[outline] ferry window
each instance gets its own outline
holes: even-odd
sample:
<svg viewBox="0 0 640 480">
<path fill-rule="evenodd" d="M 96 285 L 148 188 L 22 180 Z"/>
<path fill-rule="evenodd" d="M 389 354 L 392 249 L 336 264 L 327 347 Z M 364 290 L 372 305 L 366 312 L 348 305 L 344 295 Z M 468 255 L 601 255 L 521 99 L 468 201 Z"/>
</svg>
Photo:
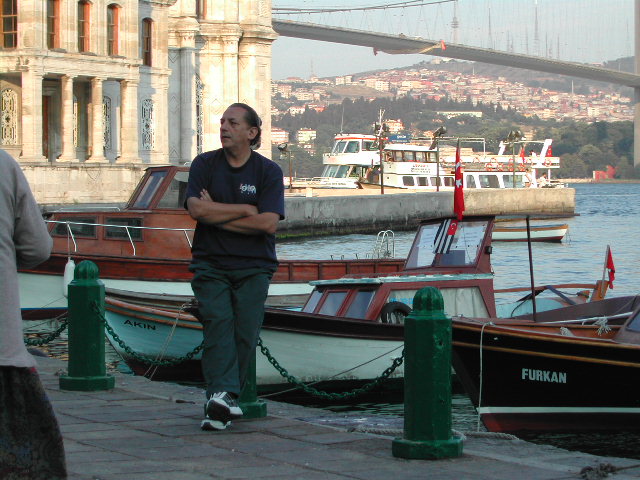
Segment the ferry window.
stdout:
<svg viewBox="0 0 640 480">
<path fill-rule="evenodd" d="M 135 208 L 141 208 L 143 209 L 148 208 L 151 201 L 154 195 L 167 173 L 166 171 L 163 170 L 159 171 L 155 171 L 149 175 L 145 183 L 139 192 L 132 207 Z"/>
<path fill-rule="evenodd" d="M 476 182 L 474 177 L 471 175 L 467 175 L 465 176 L 466 182 L 465 187 L 470 188 L 477 188 Z"/>
<path fill-rule="evenodd" d="M 177 172 L 175 176 L 172 180 L 168 188 L 162 197 L 158 204 L 158 208 L 168 208 L 183 209 L 186 194 L 188 178 L 188 172 Z"/>
<path fill-rule="evenodd" d="M 493 175 L 479 175 L 479 181 L 482 189 L 483 188 L 500 188 L 500 186 L 499 181 L 497 176 L 492 174 Z"/>
<path fill-rule="evenodd" d="M 415 152 L 411 151 L 405 151 L 404 153 L 404 157 L 405 161 L 410 162 L 415 162 L 416 160 Z"/>
<path fill-rule="evenodd" d="M 336 143 L 332 151 L 333 154 L 342 153 L 345 147 L 347 142 L 345 141 L 340 141 Z"/>
<path fill-rule="evenodd" d="M 320 309 L 317 313 L 328 315 L 335 315 L 346 297 L 347 293 L 348 292 L 343 291 L 339 292 L 329 292 L 326 296 L 325 300 Z"/>
<path fill-rule="evenodd" d="M 59 236 L 67 236 L 70 228 L 72 235 L 76 237 L 96 238 L 96 218 L 92 217 L 77 217 L 61 217 L 56 221 L 61 222 L 69 222 L 69 224 L 65 223 L 58 223 L 52 231 L 52 235 Z M 91 225 L 85 225 L 87 224 L 93 224 Z"/>
<path fill-rule="evenodd" d="M 418 181 L 418 185 L 421 186 L 428 186 L 428 179 L 429 178 L 425 177 L 420 176 L 422 177 L 417 177 Z"/>
<path fill-rule="evenodd" d="M 358 153 L 360 150 L 360 146 L 358 141 L 349 141 L 346 148 L 345 153 Z"/>
<path fill-rule="evenodd" d="M 403 160 L 403 152 L 401 151 L 395 151 L 394 153 L 393 151 L 394 157 L 394 161 L 398 162 L 402 162 Z"/>
<path fill-rule="evenodd" d="M 304 312 L 308 312 L 312 313 L 315 309 L 319 301 L 322 296 L 322 292 L 318 291 L 319 290 L 314 290 L 307 301 L 303 309 Z"/>
<path fill-rule="evenodd" d="M 444 186 L 453 187 L 455 186 L 455 178 L 453 177 L 445 177 L 443 178 L 444 184 Z"/>
<path fill-rule="evenodd" d="M 421 152 L 415 152 L 417 162 L 425 163 L 427 160 L 426 153 L 428 152 L 424 152 L 420 151 Z"/>
<path fill-rule="evenodd" d="M 407 260 L 407 269 L 434 266 L 471 265 L 475 263 L 487 229 L 487 221 L 467 221 L 461 222 L 452 238 L 447 235 L 450 220 L 422 225 L 416 236 Z"/>
<path fill-rule="evenodd" d="M 356 294 L 355 298 L 351 303 L 345 315 L 346 317 L 351 318 L 355 318 L 364 319 L 369 306 L 374 296 L 375 290 L 359 290 Z"/>
<path fill-rule="evenodd" d="M 403 185 L 406 186 L 414 186 L 414 178 L 411 176 L 403 176 Z"/>
<path fill-rule="evenodd" d="M 377 150 L 376 145 L 375 147 L 375 142 L 371 140 L 364 140 L 363 143 L 363 150 L 369 151 L 373 151 Z"/>
<path fill-rule="evenodd" d="M 345 178 L 348 176 L 349 168 L 351 168 L 347 165 L 343 165 L 338 168 L 337 173 L 336 175 L 333 175 L 337 178 Z"/>
<path fill-rule="evenodd" d="M 128 239 L 130 234 L 132 240 L 142 240 L 142 229 L 138 228 L 123 228 L 126 227 L 142 227 L 142 218 L 132 218 L 114 217 L 105 219 L 105 223 L 109 225 L 122 225 L 122 227 L 116 226 L 109 226 L 105 227 L 105 238 L 112 239 Z M 126 234 L 128 230 L 129 234 Z"/>
<path fill-rule="evenodd" d="M 437 159 L 436 152 L 425 152 L 427 155 L 427 161 L 432 162 L 437 162 Z"/>
</svg>

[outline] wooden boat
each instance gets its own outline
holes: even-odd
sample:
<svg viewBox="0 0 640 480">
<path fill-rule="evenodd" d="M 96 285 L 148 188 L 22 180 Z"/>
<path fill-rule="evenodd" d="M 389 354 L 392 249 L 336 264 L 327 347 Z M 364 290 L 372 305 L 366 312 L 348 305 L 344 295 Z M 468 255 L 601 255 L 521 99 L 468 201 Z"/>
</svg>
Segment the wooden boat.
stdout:
<svg viewBox="0 0 640 480">
<path fill-rule="evenodd" d="M 505 432 L 529 431 L 640 430 L 640 394 L 637 387 L 640 377 L 640 296 L 614 298 L 543 313 L 536 323 L 531 317 L 505 319 L 454 317 L 452 321 L 453 337 L 453 364 L 458 377 L 467 390 L 485 425 L 490 431 Z M 605 327 L 602 321 L 607 321 L 611 324 Z"/>
<path fill-rule="evenodd" d="M 532 242 L 561 242 L 568 230 L 569 225 L 565 223 L 561 224 L 556 224 L 534 225 L 530 226 L 530 238 Z M 492 241 L 505 241 L 509 242 L 518 241 L 528 241 L 527 226 L 510 226 L 496 225 L 492 233 Z"/>
<path fill-rule="evenodd" d="M 191 258 L 191 244 L 195 223 L 183 207 L 188 177 L 188 166 L 161 166 L 148 168 L 124 209 L 95 208 L 72 211 L 63 210 L 51 213 L 47 219 L 49 230 L 54 242 L 50 259 L 37 267 L 19 272 L 21 300 L 24 316 L 28 318 L 50 318 L 66 310 L 66 285 L 71 278 L 64 279 L 65 268 L 71 259 L 75 263 L 89 259 L 98 265 L 101 279 L 107 287 L 131 291 L 185 295 L 193 295 L 189 282 L 192 276 L 188 269 Z M 320 260 L 282 260 L 274 276 L 269 294 L 274 295 L 311 292 L 308 282 L 312 280 L 334 278 L 350 274 L 390 273 L 401 269 L 405 259 L 389 258 Z"/>
<path fill-rule="evenodd" d="M 402 323 L 404 316 L 410 311 L 413 297 L 420 288 L 431 285 L 439 288 L 445 299 L 446 314 L 450 316 L 461 315 L 492 318 L 503 312 L 510 314 L 531 312 L 534 297 L 538 311 L 555 309 L 569 304 L 601 299 L 607 288 L 600 283 L 555 286 L 564 290 L 571 288 L 581 290 L 575 295 L 562 295 L 543 299 L 544 292 L 553 293 L 554 287 L 537 287 L 534 293 L 508 305 L 496 305 L 496 295 L 528 290 L 521 288 L 494 291 L 490 255 L 491 231 L 494 217 L 465 217 L 454 235 L 446 235 L 452 219 L 435 219 L 424 222 L 419 228 L 403 270 L 395 273 L 374 275 L 352 274 L 338 279 L 312 281 L 314 289 L 300 312 L 266 307 L 262 338 L 266 346 L 291 374 L 304 381 L 337 380 L 365 380 L 375 378 L 400 354 L 403 340 Z M 166 301 L 155 301 L 147 294 L 143 300 L 136 294 L 124 295 L 121 291 L 119 295 L 106 295 L 106 319 L 120 339 L 135 352 L 167 360 L 181 358 L 201 342 L 200 324 L 184 311 L 191 310 L 188 297 L 176 298 L 171 307 Z M 197 356 L 192 361 L 153 370 L 156 379 L 192 379 L 201 375 Z M 258 383 L 283 382 L 276 371 L 258 354 Z M 112 340 L 114 347 L 137 373 L 148 373 L 148 367 L 132 355 L 120 344 Z M 393 375 L 400 376 L 404 373 L 400 367 Z"/>
</svg>

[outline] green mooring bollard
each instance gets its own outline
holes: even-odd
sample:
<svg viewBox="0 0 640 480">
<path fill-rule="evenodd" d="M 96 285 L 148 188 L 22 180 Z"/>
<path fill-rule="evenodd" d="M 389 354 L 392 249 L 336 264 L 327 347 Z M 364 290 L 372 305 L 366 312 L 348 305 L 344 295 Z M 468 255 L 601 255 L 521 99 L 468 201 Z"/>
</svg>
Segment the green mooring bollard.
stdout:
<svg viewBox="0 0 640 480">
<path fill-rule="evenodd" d="M 395 438 L 392 443 L 392 454 L 396 457 L 415 459 L 435 459 L 461 456 L 462 452 L 462 439 L 452 438 L 451 401 L 451 323 L 444 313 L 442 293 L 435 287 L 425 287 L 417 292 L 413 301 L 413 311 L 405 319 L 404 327 L 405 349 L 404 394 L 404 438 Z"/>
<path fill-rule="evenodd" d="M 113 388 L 115 383 L 114 377 L 106 375 L 104 326 L 102 315 L 94 310 L 96 302 L 100 312 L 104 314 L 105 287 L 98 277 L 98 268 L 93 262 L 85 260 L 79 263 L 75 269 L 74 280 L 68 285 L 68 350 L 69 354 L 68 369 L 68 374 L 59 378 L 59 385 L 62 390 L 87 391 L 107 390 Z"/>
<path fill-rule="evenodd" d="M 252 418 L 264 418 L 267 414 L 267 406 L 265 402 L 257 398 L 256 362 L 256 356 L 254 352 L 253 359 L 249 363 L 246 381 L 239 398 L 239 405 L 243 412 L 243 418 L 249 419 Z"/>
</svg>

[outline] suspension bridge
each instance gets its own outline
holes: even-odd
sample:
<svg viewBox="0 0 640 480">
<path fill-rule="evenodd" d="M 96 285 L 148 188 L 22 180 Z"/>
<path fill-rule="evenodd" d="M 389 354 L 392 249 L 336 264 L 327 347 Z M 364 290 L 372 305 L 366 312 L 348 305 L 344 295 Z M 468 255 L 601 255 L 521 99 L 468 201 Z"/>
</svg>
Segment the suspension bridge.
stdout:
<svg viewBox="0 0 640 480">
<path fill-rule="evenodd" d="M 557 74 L 626 86 L 634 89 L 635 96 L 634 138 L 640 138 L 640 75 L 607 68 L 601 66 L 551 58 L 511 51 L 502 51 L 491 48 L 474 46 L 435 39 L 427 39 L 420 37 L 411 37 L 404 34 L 378 33 L 366 30 L 273 18 L 273 28 L 281 36 L 368 47 L 378 51 L 393 54 L 421 54 L 487 63 L 549 73 Z M 640 25 L 640 0 L 634 0 L 634 13 L 635 25 Z M 634 143 L 634 165 L 640 165 L 640 141 Z M 314 7 L 318 12 L 329 13 L 341 13 L 345 10 L 334 7 L 330 9 Z M 424 4 L 426 0 L 410 0 L 391 5 Z M 634 41 L 635 52 L 640 50 L 640 36 L 636 30 Z M 454 13 L 454 20 L 451 24 L 453 28 L 458 29 L 457 21 Z M 301 10 L 296 13 L 314 13 L 313 9 Z M 640 71 L 636 62 L 636 72 Z M 274 13 L 279 13 L 277 8 Z"/>
</svg>

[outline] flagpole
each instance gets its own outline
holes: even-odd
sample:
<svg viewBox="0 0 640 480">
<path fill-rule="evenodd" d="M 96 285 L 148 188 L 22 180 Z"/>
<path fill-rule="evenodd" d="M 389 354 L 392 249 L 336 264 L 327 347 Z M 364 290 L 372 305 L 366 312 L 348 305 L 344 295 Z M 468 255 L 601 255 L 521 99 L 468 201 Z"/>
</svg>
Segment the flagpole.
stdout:
<svg viewBox="0 0 640 480">
<path fill-rule="evenodd" d="M 532 248 L 531 236 L 530 223 L 530 215 L 527 215 L 526 217 L 527 239 L 529 259 L 530 280 L 531 284 L 532 305 L 533 313 L 533 319 L 535 323 L 536 319 L 537 312 L 536 303 L 535 285 L 533 267 Z"/>
</svg>

